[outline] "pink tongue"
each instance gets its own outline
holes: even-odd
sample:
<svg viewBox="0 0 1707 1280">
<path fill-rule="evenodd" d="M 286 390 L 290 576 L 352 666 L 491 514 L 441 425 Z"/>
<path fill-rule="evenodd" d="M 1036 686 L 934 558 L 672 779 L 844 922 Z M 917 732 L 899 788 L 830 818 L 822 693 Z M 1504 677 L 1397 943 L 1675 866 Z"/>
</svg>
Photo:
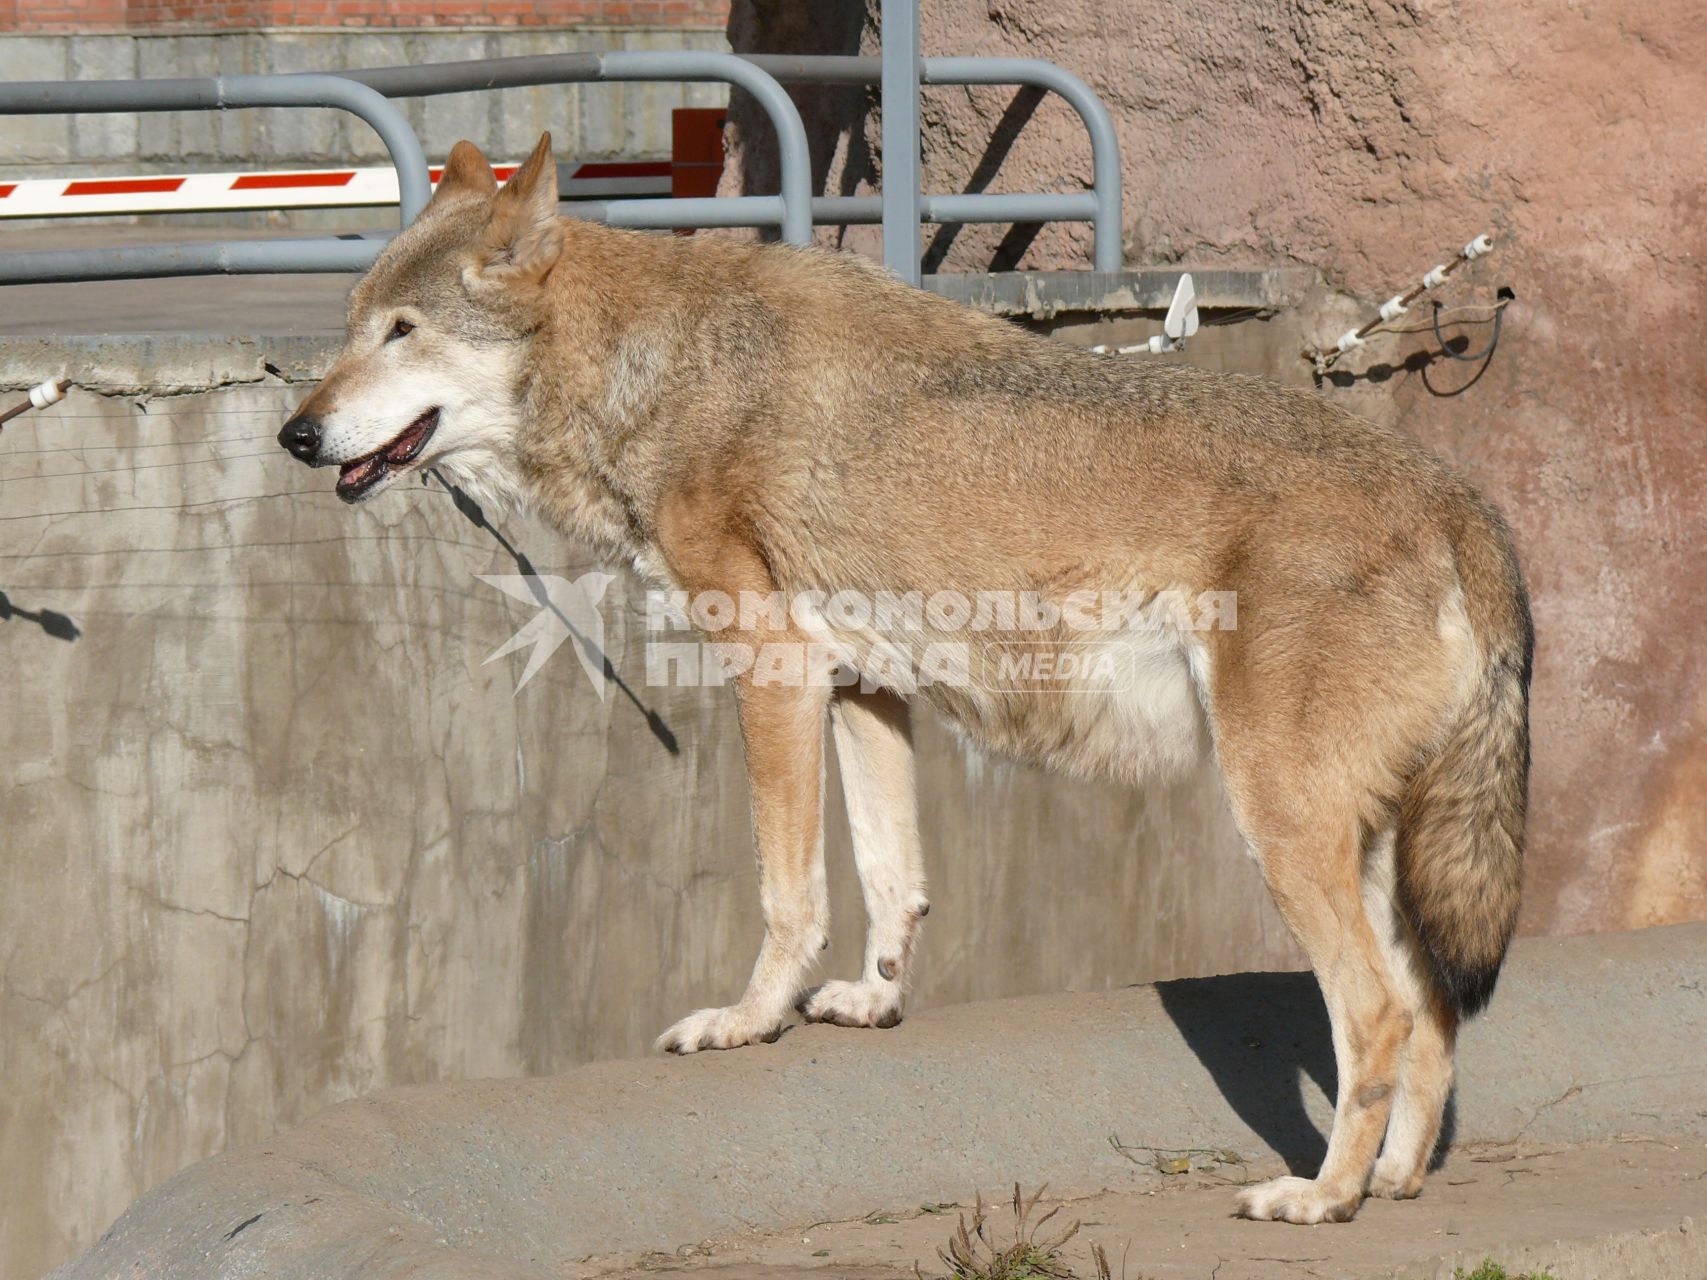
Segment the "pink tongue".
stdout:
<svg viewBox="0 0 1707 1280">
<path fill-rule="evenodd" d="M 352 487 L 366 482 L 374 472 L 384 465 L 382 458 L 375 456 L 347 465 L 341 469 L 340 480 L 341 485 Z"/>
</svg>

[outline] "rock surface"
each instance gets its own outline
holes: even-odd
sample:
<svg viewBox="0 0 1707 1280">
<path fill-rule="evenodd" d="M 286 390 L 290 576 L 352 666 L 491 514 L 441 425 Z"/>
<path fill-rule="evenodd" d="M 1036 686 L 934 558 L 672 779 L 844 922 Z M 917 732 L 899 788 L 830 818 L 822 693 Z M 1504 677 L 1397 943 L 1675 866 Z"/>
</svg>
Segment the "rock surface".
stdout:
<svg viewBox="0 0 1707 1280">
<path fill-rule="evenodd" d="M 1308 975 L 1274 974 L 1190 980 L 1104 994 L 1030 998 L 934 1010 L 886 1033 L 806 1027 L 767 1047 L 672 1061 L 607 1062 L 551 1078 L 395 1089 L 335 1108 L 270 1141 L 205 1160 L 138 1201 L 90 1253 L 56 1274 L 58 1280 L 245 1275 L 278 1280 L 415 1276 L 542 1277 L 572 1272 L 597 1255 L 672 1251 L 711 1238 L 868 1216 L 873 1210 L 960 1200 L 972 1189 L 1048 1183 L 1059 1192 L 1153 1191 L 1168 1179 L 1151 1156 L 1190 1150 L 1228 1153 L 1211 1167 L 1261 1166 L 1276 1156 L 1309 1171 L 1321 1156 L 1333 1072 L 1324 1012 Z M 1633 1129 L 1660 1136 L 1701 1164 L 1707 1090 L 1707 1000 L 1701 989 L 1707 925 L 1521 944 L 1489 1015 L 1465 1029 L 1451 1130 L 1457 1142 L 1552 1144 L 1610 1138 Z M 1306 1235 L 1325 1251 L 1360 1234 L 1273 1227 L 1275 1246 L 1292 1251 Z M 1405 1206 L 1378 1206 L 1372 1222 L 1401 1214 Z M 1660 1161 L 1654 1176 L 1675 1180 L 1677 1168 Z M 1630 1155 L 1631 1178 L 1642 1177 L 1641 1153 Z"/>
</svg>

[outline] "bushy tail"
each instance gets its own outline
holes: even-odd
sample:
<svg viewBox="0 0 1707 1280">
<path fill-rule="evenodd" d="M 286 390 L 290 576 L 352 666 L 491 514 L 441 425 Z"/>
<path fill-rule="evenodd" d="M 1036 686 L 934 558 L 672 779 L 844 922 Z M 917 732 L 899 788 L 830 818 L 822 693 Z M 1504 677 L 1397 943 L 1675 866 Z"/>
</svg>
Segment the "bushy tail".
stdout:
<svg viewBox="0 0 1707 1280">
<path fill-rule="evenodd" d="M 1460 546 L 1459 568 L 1471 623 L 1484 657 L 1476 685 L 1447 739 L 1411 779 L 1399 809 L 1395 852 L 1399 902 L 1425 952 L 1441 993 L 1464 1018 L 1481 1010 L 1490 998 L 1516 922 L 1520 893 L 1529 757 L 1528 699 L 1533 643 L 1527 600 L 1503 529 L 1496 523 L 1470 546 Z"/>
</svg>

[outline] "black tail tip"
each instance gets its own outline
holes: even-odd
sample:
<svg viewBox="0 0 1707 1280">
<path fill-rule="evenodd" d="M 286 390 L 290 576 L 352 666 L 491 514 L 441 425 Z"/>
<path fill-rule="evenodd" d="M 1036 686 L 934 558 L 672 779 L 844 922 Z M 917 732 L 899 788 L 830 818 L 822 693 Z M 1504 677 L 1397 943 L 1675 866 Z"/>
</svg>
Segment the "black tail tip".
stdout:
<svg viewBox="0 0 1707 1280">
<path fill-rule="evenodd" d="M 1456 1011 L 1460 1019 L 1467 1019 L 1483 1011 L 1491 1000 L 1500 971 L 1500 964 L 1469 966 L 1440 961 L 1437 957 L 1433 966 L 1434 976 L 1442 994 Z"/>
</svg>

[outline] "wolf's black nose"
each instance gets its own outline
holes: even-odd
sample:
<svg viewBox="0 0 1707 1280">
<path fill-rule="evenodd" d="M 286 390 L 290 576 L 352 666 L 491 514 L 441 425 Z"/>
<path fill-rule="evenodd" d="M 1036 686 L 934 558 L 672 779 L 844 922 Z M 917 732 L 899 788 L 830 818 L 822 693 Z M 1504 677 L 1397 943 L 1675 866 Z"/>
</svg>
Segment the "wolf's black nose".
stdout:
<svg viewBox="0 0 1707 1280">
<path fill-rule="evenodd" d="M 320 422 L 312 416 L 299 414 L 286 422 L 277 437 L 280 445 L 303 462 L 314 463 L 320 444 Z"/>
</svg>

